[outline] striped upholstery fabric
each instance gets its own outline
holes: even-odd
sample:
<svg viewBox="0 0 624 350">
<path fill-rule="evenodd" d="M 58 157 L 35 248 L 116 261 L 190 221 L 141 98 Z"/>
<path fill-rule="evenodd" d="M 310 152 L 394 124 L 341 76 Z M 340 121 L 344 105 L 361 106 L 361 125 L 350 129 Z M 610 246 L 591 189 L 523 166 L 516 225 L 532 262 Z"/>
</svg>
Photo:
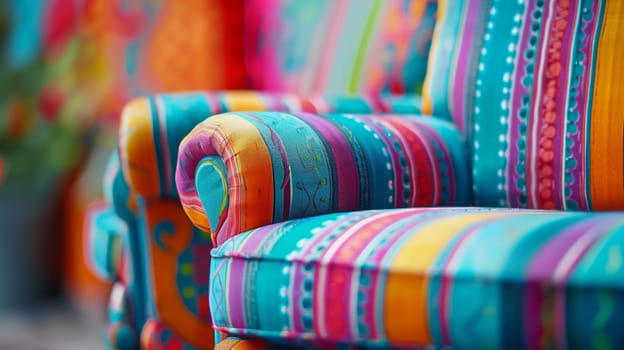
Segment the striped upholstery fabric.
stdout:
<svg viewBox="0 0 624 350">
<path fill-rule="evenodd" d="M 581 210 L 624 209 L 624 101 L 617 92 L 617 84 L 624 80 L 624 30 L 624 3 L 620 1 L 516 0 L 462 0 L 442 3 L 432 46 L 431 63 L 423 94 L 424 111 L 453 120 L 471 141 L 475 193 L 478 205 Z"/>
<path fill-rule="evenodd" d="M 396 93 L 420 93 L 424 78 L 437 7 L 437 1 L 431 0 L 250 0 L 247 4 L 247 22 L 246 29 L 249 43 L 246 52 L 250 78 L 253 86 L 276 91 L 294 91 L 305 94 L 324 93 L 338 94 L 391 92 Z"/>
<path fill-rule="evenodd" d="M 624 213 L 603 214 L 472 208 L 411 208 L 339 213 L 284 222 L 249 231 L 226 242 L 212 252 L 211 308 L 216 329 L 240 336 L 260 336 L 270 340 L 323 348 L 349 344 L 376 347 L 411 347 L 418 345 L 450 345 L 459 349 L 561 349 L 624 348 L 624 265 Z"/>
<path fill-rule="evenodd" d="M 173 94 L 162 94 L 133 100 L 126 106 L 122 115 L 119 142 L 120 157 L 124 175 L 129 187 L 145 198 L 177 198 L 174 175 L 177 159 L 178 146 L 183 137 L 200 122 L 214 114 L 231 111 L 261 111 L 266 110 L 323 113 L 335 112 L 358 113 L 384 112 L 419 113 L 420 99 L 416 96 L 389 95 L 384 97 L 348 96 L 327 96 L 305 97 L 288 93 L 273 93 L 246 91 L 230 91 L 226 92 L 196 92 Z"/>
<path fill-rule="evenodd" d="M 178 167 L 176 177 L 181 202 L 188 215 L 198 228 L 215 233 L 214 241 L 218 244 L 241 232 L 264 225 L 289 219 L 347 210 L 424 206 L 466 205 L 469 201 L 470 178 L 465 157 L 465 147 L 459 134 L 452 125 L 432 118 L 420 118 L 413 116 L 360 116 L 336 114 L 323 117 L 314 114 L 298 113 L 255 112 L 251 113 L 231 113 L 214 116 L 199 124 L 180 144 Z"/>
</svg>

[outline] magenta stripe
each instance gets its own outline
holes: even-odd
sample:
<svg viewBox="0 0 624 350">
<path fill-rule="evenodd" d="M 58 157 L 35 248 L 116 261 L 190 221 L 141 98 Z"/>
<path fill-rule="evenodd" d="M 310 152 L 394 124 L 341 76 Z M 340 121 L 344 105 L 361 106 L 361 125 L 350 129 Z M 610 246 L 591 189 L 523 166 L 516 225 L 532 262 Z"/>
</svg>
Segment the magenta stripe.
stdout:
<svg viewBox="0 0 624 350">
<path fill-rule="evenodd" d="M 221 113 L 221 104 L 219 101 L 219 95 L 222 93 L 205 93 L 204 95 L 210 107 L 210 112 L 213 114 L 217 114 Z"/>
<path fill-rule="evenodd" d="M 604 218 L 593 218 L 587 219 L 565 229 L 559 234 L 555 236 L 549 241 L 543 245 L 542 249 L 537 253 L 527 269 L 527 274 L 526 279 L 530 280 L 545 281 L 552 281 L 554 272 L 556 268 L 561 261 L 562 257 L 567 253 L 572 245 L 585 235 L 592 232 L 594 227 L 599 224 Z"/>
<path fill-rule="evenodd" d="M 263 241 L 280 226 L 277 224 L 271 224 L 273 225 L 268 225 L 255 229 L 248 234 L 247 235 L 243 243 L 241 243 L 234 254 L 241 257 L 246 258 L 250 256 L 259 256 L 258 248 L 262 246 Z"/>
<path fill-rule="evenodd" d="M 465 135 L 466 121 L 466 112 L 469 116 L 473 111 L 466 111 L 466 107 L 468 75 L 468 66 L 472 61 L 470 57 L 476 55 L 478 59 L 479 53 L 473 46 L 474 44 L 476 21 L 480 19 L 479 12 L 481 4 L 477 1 L 467 1 L 468 7 L 461 31 L 460 45 L 458 54 L 455 56 L 456 62 L 455 78 L 453 83 L 455 88 L 450 91 L 453 91 L 451 113 L 454 117 L 454 121 L 460 131 Z"/>
<path fill-rule="evenodd" d="M 352 151 L 351 146 L 343 134 L 333 123 L 326 119 L 312 114 L 303 113 L 299 114 L 300 118 L 310 124 L 317 132 L 323 140 L 330 148 L 329 152 L 334 161 L 337 179 L 335 179 L 338 190 L 337 206 L 336 210 L 342 211 L 359 209 L 360 197 L 360 186 L 358 168 L 355 162 L 356 158 Z"/>
<path fill-rule="evenodd" d="M 303 262 L 309 262 L 316 258 L 315 254 L 317 254 L 316 249 L 319 245 L 326 241 L 328 236 L 337 231 L 347 223 L 349 223 L 361 220 L 365 218 L 364 212 L 360 213 L 348 214 L 334 221 L 329 225 L 321 229 L 308 239 L 308 243 L 299 253 L 299 259 Z"/>
<path fill-rule="evenodd" d="M 383 290 L 377 288 L 380 278 L 380 273 L 378 268 L 366 269 L 366 266 L 378 266 L 384 257 L 383 253 L 387 252 L 392 247 L 392 243 L 404 237 L 408 233 L 414 233 L 415 231 L 413 226 L 402 221 L 407 220 L 411 222 L 423 220 L 419 216 L 414 216 L 414 212 L 409 210 L 386 214 L 373 222 L 376 231 L 372 238 L 365 238 L 363 242 L 370 242 L 367 244 L 363 244 L 357 248 L 354 254 L 355 258 L 355 264 L 346 263 L 357 267 L 363 275 L 367 270 L 371 272 L 368 274 L 371 281 L 369 282 L 368 293 L 363 293 L 369 297 L 363 300 L 358 297 L 358 306 L 361 310 L 362 314 L 351 314 L 355 318 L 350 321 L 369 326 L 369 333 L 367 338 L 374 339 L 381 337 L 380 332 L 384 330 L 379 328 L 376 321 L 384 316 L 378 314 L 379 309 L 377 303 L 383 300 Z M 366 251 L 370 249 L 370 243 L 375 244 L 380 248 L 372 250 L 371 255 L 363 256 Z M 401 229 L 395 232 L 390 236 L 389 229 L 395 225 L 400 225 Z M 389 237 L 383 246 L 379 246 L 377 241 L 383 237 Z M 352 236 L 352 240 L 357 240 L 358 234 Z M 384 223 L 383 227 L 379 223 Z M 354 282 L 359 285 L 359 281 Z"/>
<path fill-rule="evenodd" d="M 528 267 L 525 279 L 529 284 L 525 296 L 525 301 L 524 324 L 527 325 L 525 331 L 525 337 L 529 349 L 539 349 L 544 330 L 542 315 L 544 311 L 543 286 L 549 284 L 554 286 L 554 274 L 558 266 L 562 259 L 574 244 L 587 234 L 595 235 L 596 230 L 593 229 L 604 219 L 600 218 L 596 219 L 586 219 L 574 225 L 563 229 L 560 233 L 544 244 L 541 250 L 537 253 Z M 564 310 L 558 310 L 561 312 L 556 319 L 557 322 L 561 322 L 562 316 L 565 320 Z M 561 291 L 557 295 L 557 299 L 565 298 L 565 293 Z M 572 265 L 576 266 L 577 262 Z"/>
<path fill-rule="evenodd" d="M 519 200 L 520 195 L 524 194 L 526 190 L 526 177 L 524 177 L 525 189 L 516 186 L 520 177 L 516 169 L 521 160 L 520 157 L 517 142 L 522 139 L 526 140 L 526 134 L 521 136 L 519 130 L 522 123 L 520 119 L 519 112 L 523 105 L 522 101 L 522 97 L 530 93 L 529 89 L 522 83 L 524 77 L 528 75 L 526 69 L 528 62 L 525 55 L 529 46 L 529 40 L 531 33 L 531 26 L 533 22 L 530 15 L 535 10 L 535 0 L 531 0 L 526 2 L 523 25 L 520 34 L 519 47 L 517 51 L 516 64 L 512 81 L 512 94 L 510 104 L 508 151 L 507 172 L 506 177 L 508 180 L 507 186 L 508 190 L 508 199 L 511 207 L 518 208 L 527 207 L 526 203 L 522 204 Z M 527 109 L 524 124 L 528 125 L 529 110 Z M 521 170 L 526 172 L 526 168 Z M 526 108 L 530 107 L 527 103 Z"/>
<path fill-rule="evenodd" d="M 244 291 L 247 290 L 245 280 L 242 276 L 246 276 L 246 267 L 248 264 L 246 260 L 242 259 L 230 259 L 229 265 L 230 269 L 227 280 L 227 292 L 228 298 L 227 302 L 228 312 L 232 327 L 245 329 L 247 327 L 244 309 L 248 302 L 244 295 Z"/>
</svg>

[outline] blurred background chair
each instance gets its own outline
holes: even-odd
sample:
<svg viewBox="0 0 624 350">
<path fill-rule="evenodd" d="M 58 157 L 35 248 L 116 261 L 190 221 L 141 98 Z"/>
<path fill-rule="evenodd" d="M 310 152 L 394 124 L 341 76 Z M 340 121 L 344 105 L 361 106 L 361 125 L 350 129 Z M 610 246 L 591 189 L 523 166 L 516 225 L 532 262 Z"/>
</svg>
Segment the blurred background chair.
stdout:
<svg viewBox="0 0 624 350">
<path fill-rule="evenodd" d="M 390 109 L 400 111 L 414 111 L 419 109 L 419 93 L 423 82 L 436 9 L 435 1 L 323 0 L 198 0 L 184 1 L 162 0 L 40 0 L 30 1 L 8 0 L 0 4 L 0 38 L 2 45 L 0 68 L 0 241 L 6 252 L 0 252 L 0 283 L 10 285 L 0 296 L 0 309 L 8 310 L 35 305 L 43 300 L 64 300 L 90 315 L 101 315 L 111 284 L 100 282 L 86 266 L 83 248 L 90 243 L 84 237 L 87 206 L 103 199 L 102 179 L 111 151 L 116 148 L 121 110 L 131 98 L 156 92 L 249 89 L 265 93 L 261 104 L 272 108 L 289 100 L 283 96 L 266 105 L 269 94 L 295 93 L 299 96 L 327 95 L 346 96 L 362 94 L 375 97 L 364 104 L 345 99 L 340 104 L 354 111 Z M 313 100 L 296 97 L 302 110 L 330 111 L 336 109 L 323 97 Z M 381 106 L 377 97 L 387 92 L 411 97 Z"/>
<path fill-rule="evenodd" d="M 0 348 L 9 340 L 3 331 L 16 335 L 19 331 L 5 325 L 2 319 L 9 318 L 17 325 L 16 316 L 35 315 L 41 319 L 50 319 L 39 311 L 43 305 L 70 305 L 82 317 L 101 319 L 111 284 L 100 281 L 88 268 L 84 255 L 84 218 L 88 204 L 102 199 L 102 179 L 107 160 L 116 143 L 120 112 L 124 104 L 132 97 L 156 91 L 244 88 L 247 84 L 244 68 L 242 32 L 243 14 L 241 0 L 139 1 L 104 0 L 6 0 L 0 4 L 0 287 Z"/>
</svg>

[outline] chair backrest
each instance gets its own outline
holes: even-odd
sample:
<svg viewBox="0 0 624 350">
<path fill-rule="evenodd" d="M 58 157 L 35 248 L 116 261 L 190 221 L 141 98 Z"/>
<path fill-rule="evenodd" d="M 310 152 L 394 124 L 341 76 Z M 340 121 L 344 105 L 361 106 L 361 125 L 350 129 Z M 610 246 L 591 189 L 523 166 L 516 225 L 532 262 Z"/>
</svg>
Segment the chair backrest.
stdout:
<svg viewBox="0 0 624 350">
<path fill-rule="evenodd" d="M 430 57 L 430 64 L 423 94 L 423 111 L 452 120 L 462 129 L 471 144 L 475 198 L 478 205 L 580 210 L 624 209 L 624 101 L 617 92 L 617 85 L 624 80 L 624 3 L 620 1 L 464 0 L 441 2 Z"/>
<path fill-rule="evenodd" d="M 318 93 L 377 93 L 382 92 L 405 93 L 420 93 L 425 74 L 428 54 L 436 16 L 437 1 L 428 0 L 248 0 L 246 4 L 246 59 L 252 87 L 277 91 L 289 91 L 307 94 Z"/>
</svg>

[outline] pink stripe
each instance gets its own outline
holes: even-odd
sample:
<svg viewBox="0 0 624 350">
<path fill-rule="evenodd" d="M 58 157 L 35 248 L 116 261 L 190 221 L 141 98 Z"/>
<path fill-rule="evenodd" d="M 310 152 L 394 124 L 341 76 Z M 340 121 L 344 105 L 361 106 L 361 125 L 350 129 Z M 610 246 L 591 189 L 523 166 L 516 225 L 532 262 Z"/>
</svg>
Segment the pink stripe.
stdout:
<svg viewBox="0 0 624 350">
<path fill-rule="evenodd" d="M 219 100 L 219 95 L 222 95 L 222 93 L 205 93 L 204 95 L 210 107 L 210 112 L 213 114 L 218 114 L 222 112 L 221 107 L 220 98 Z"/>
<path fill-rule="evenodd" d="M 245 279 L 241 278 L 242 276 L 246 276 L 246 268 L 248 264 L 246 260 L 242 259 L 229 259 L 230 270 L 228 274 L 231 277 L 227 279 L 227 288 L 228 300 L 227 304 L 230 323 L 232 327 L 246 329 L 247 325 L 244 311 L 245 307 L 249 302 L 245 296 L 244 291 L 248 290 L 245 283 Z"/>
<path fill-rule="evenodd" d="M 451 113 L 454 117 L 454 121 L 462 133 L 465 134 L 466 112 L 466 104 L 468 75 L 467 65 L 471 62 L 467 58 L 474 54 L 479 55 L 479 52 L 474 53 L 473 43 L 475 35 L 474 30 L 477 25 L 476 21 L 480 19 L 478 15 L 480 4 L 478 1 L 468 1 L 468 9 L 466 13 L 465 22 L 463 26 L 459 52 L 457 56 L 458 63 L 456 66 L 454 85 L 456 88 L 452 96 L 453 104 L 451 107 Z M 472 115 L 472 111 L 468 111 L 468 115 Z"/>
<path fill-rule="evenodd" d="M 317 298 L 323 294 L 323 300 L 317 300 L 314 304 L 314 329 L 322 336 L 326 335 L 329 339 L 338 340 L 354 339 L 357 335 L 354 331 L 353 326 L 358 324 L 358 310 L 351 307 L 358 301 L 353 302 L 352 288 L 360 283 L 355 278 L 351 267 L 366 244 L 373 236 L 398 219 L 410 215 L 409 211 L 379 213 L 368 219 L 369 221 L 357 227 L 352 226 L 341 234 L 339 239 L 332 241 L 318 258 L 320 265 L 315 272 L 315 281 L 314 294 Z M 325 276 L 320 276 L 322 269 L 326 269 Z M 323 309 L 323 313 L 319 315 L 319 308 Z M 321 263 L 327 260 L 331 263 Z M 319 289 L 323 289 L 322 293 Z"/>
<path fill-rule="evenodd" d="M 519 47 L 517 51 L 516 66 L 512 83 L 510 107 L 509 130 L 509 140 L 516 141 L 522 139 L 519 130 L 521 122 L 519 118 L 519 112 L 522 105 L 522 96 L 531 92 L 522 82 L 523 78 L 527 75 L 526 68 L 528 62 L 524 54 L 527 50 L 531 33 L 532 20 L 528 20 L 535 7 L 535 1 L 528 1 L 525 9 L 523 25 L 520 34 Z M 521 204 L 519 200 L 520 195 L 525 193 L 526 187 L 523 189 L 517 186 L 519 177 L 516 168 L 520 161 L 517 145 L 509 143 L 508 148 L 508 157 L 506 173 L 508 193 L 508 199 L 511 207 L 518 208 L 528 206 L 525 204 Z M 525 124 L 528 124 L 529 110 L 525 116 Z M 526 133 L 524 136 L 526 141 Z"/>
<path fill-rule="evenodd" d="M 542 315 L 545 310 L 542 286 L 549 284 L 556 286 L 556 294 L 554 298 L 556 303 L 565 302 L 565 291 L 561 288 L 589 247 L 584 248 L 576 258 L 566 269 L 561 277 L 556 276 L 559 266 L 570 249 L 578 242 L 589 235 L 592 244 L 598 236 L 596 227 L 600 225 L 600 221 L 595 220 L 586 220 L 564 229 L 561 233 L 547 242 L 535 256 L 527 269 L 526 280 L 530 282 L 525 297 L 525 305 L 524 320 L 527 344 L 529 349 L 540 349 L 545 335 Z M 565 343 L 565 306 L 555 304 L 554 310 L 555 314 L 555 339 L 547 339 L 551 341 L 557 340 Z"/>
</svg>

